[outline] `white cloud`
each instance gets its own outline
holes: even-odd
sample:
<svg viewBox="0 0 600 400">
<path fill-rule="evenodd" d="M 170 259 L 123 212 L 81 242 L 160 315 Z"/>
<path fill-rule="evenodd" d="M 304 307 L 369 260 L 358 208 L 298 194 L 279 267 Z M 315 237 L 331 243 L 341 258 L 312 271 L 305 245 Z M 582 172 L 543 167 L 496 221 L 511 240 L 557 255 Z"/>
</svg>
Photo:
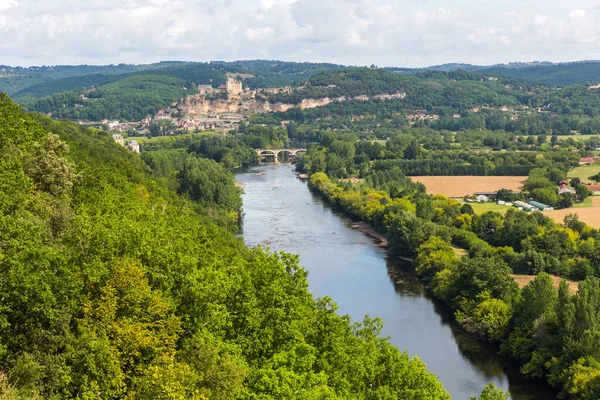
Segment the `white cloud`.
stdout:
<svg viewBox="0 0 600 400">
<path fill-rule="evenodd" d="M 596 0 L 546 1 L 542 9 L 536 0 L 507 0 L 495 3 L 464 0 L 443 1 L 385 0 L 91 0 L 76 3 L 66 0 L 0 0 L 0 64 L 27 65 L 39 64 L 149 62 L 165 59 L 198 60 L 264 58 L 306 61 L 327 61 L 358 65 L 384 65 L 419 66 L 450 62 L 494 63 L 511 61 L 588 59 L 600 53 L 600 16 Z"/>
<path fill-rule="evenodd" d="M 19 3 L 17 0 L 0 0 L 0 11 L 6 10 L 15 7 L 17 7 Z"/>
</svg>

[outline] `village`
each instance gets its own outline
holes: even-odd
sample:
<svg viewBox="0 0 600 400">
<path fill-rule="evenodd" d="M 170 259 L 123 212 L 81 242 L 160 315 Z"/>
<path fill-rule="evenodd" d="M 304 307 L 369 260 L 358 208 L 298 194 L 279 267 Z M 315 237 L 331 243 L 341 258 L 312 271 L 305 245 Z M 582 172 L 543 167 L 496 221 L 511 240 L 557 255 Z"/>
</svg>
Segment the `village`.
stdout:
<svg viewBox="0 0 600 400">
<path fill-rule="evenodd" d="M 105 119 L 99 125 L 110 131 L 131 135 L 149 135 L 152 123 L 171 126 L 174 130 L 182 130 L 187 132 L 206 131 L 212 131 L 226 133 L 237 128 L 242 119 L 251 114 L 278 111 L 284 111 L 294 105 L 272 105 L 266 100 L 269 95 L 284 93 L 288 94 L 292 92 L 292 86 L 276 88 L 251 89 L 243 88 L 242 82 L 234 77 L 229 76 L 225 84 L 215 88 L 211 85 L 198 85 L 198 94 L 181 99 L 170 106 L 160 110 L 153 116 L 148 116 L 140 121 L 128 122 L 113 121 Z M 79 122 L 84 126 L 92 123 Z"/>
<path fill-rule="evenodd" d="M 233 76 L 228 76 L 226 83 L 215 88 L 211 85 L 198 85 L 197 94 L 183 98 L 167 107 L 158 111 L 154 116 L 148 116 L 140 121 L 130 122 L 111 121 L 106 119 L 98 123 L 80 121 L 80 125 L 98 125 L 104 129 L 130 136 L 152 134 L 151 130 L 154 125 L 168 126 L 173 131 L 193 132 L 210 131 L 225 133 L 237 129 L 241 120 L 253 114 L 260 114 L 274 112 L 284 112 L 292 108 L 308 109 L 325 106 L 333 102 L 356 101 L 403 99 L 407 93 L 401 92 L 389 94 L 380 94 L 369 97 L 365 95 L 359 95 L 352 97 L 327 97 L 315 99 L 303 99 L 299 104 L 277 102 L 273 103 L 268 100 L 270 96 L 280 94 L 291 94 L 295 88 L 289 86 L 254 89 L 244 88 L 242 82 Z M 303 89 L 300 85 L 296 90 Z"/>
</svg>

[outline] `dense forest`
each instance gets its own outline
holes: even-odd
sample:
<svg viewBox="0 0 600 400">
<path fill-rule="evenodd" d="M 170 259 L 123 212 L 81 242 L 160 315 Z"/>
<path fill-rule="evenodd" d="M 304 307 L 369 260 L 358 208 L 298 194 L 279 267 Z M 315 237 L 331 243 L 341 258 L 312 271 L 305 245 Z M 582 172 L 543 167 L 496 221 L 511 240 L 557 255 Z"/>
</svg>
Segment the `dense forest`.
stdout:
<svg viewBox="0 0 600 400">
<path fill-rule="evenodd" d="M 410 75 L 415 75 L 422 72 L 433 71 L 452 72 L 460 69 L 471 72 L 475 72 L 486 75 L 511 77 L 521 80 L 553 85 L 592 84 L 600 82 L 600 62 L 596 61 L 583 61 L 579 62 L 556 63 L 546 62 L 518 63 L 491 65 L 493 66 L 481 66 L 469 64 L 454 63 L 432 66 L 424 68 L 408 68 L 390 67 L 384 69 Z"/>
<path fill-rule="evenodd" d="M 528 378 L 543 378 L 559 390 L 561 398 L 593 400 L 600 397 L 600 355 L 597 349 L 600 325 L 600 232 L 579 221 L 576 215 L 568 215 L 562 224 L 555 223 L 541 213 L 528 213 L 511 208 L 505 215 L 493 212 L 475 215 L 471 206 L 440 196 L 428 196 L 422 184 L 412 182 L 405 174 L 422 150 L 409 135 L 389 140 L 386 145 L 369 141 L 358 141 L 350 135 L 330 133 L 323 136 L 319 146 L 314 145 L 297 160 L 297 168 L 311 174 L 310 186 L 332 203 L 358 219 L 370 222 L 377 231 L 386 235 L 392 253 L 415 259 L 416 272 L 428 286 L 430 291 L 454 310 L 457 322 L 466 330 L 498 345 L 501 353 L 517 360 L 521 365 L 521 373 Z M 556 197 L 556 183 L 567 175 L 553 156 L 536 154 L 532 159 L 536 168 L 531 169 L 524 189 L 542 197 L 550 184 L 552 195 Z M 520 290 L 510 274 L 538 275 L 529 285 Z M 552 276 L 579 281 L 579 290 L 575 293 L 563 280 L 558 290 L 554 287 Z M 375 161 L 391 149 L 398 155 L 396 159 Z M 358 175 L 364 178 L 354 183 L 341 178 Z"/>
<path fill-rule="evenodd" d="M 0 95 L 0 287 L 0 391 L 3 399 L 69 398 L 193 399 L 351 399 L 446 399 L 450 397 L 418 358 L 410 358 L 379 336 L 381 321 L 367 317 L 359 324 L 336 314 L 336 306 L 329 298 L 313 299 L 307 288 L 306 273 L 293 255 L 246 248 L 235 235 L 241 202 L 229 170 L 211 158 L 236 145 L 198 141 L 195 152 L 181 148 L 161 149 L 144 159 L 116 144 L 106 133 L 25 113 L 4 95 Z M 507 396 L 489 386 L 480 397 L 487 400 L 503 399 Z"/>
</svg>

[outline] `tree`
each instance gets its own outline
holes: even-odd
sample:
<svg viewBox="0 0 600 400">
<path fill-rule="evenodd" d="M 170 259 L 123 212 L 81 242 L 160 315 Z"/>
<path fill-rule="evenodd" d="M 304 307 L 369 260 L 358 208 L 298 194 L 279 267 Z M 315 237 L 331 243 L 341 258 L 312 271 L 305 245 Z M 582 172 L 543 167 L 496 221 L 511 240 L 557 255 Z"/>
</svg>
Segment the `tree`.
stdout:
<svg viewBox="0 0 600 400">
<path fill-rule="evenodd" d="M 496 197 L 497 200 L 501 200 L 511 202 L 516 200 L 517 196 L 511 191 L 503 188 L 503 189 L 498 190 Z"/>
<path fill-rule="evenodd" d="M 416 140 L 412 140 L 408 145 L 404 151 L 403 155 L 404 159 L 411 160 L 416 159 L 419 153 L 419 146 Z"/>
<path fill-rule="evenodd" d="M 233 182 L 230 172 L 226 170 L 219 164 L 214 161 L 201 158 L 191 157 L 187 158 L 179 175 L 179 179 L 181 187 L 181 191 L 188 194 L 190 198 L 199 202 L 205 205 L 221 205 L 237 211 L 241 208 L 241 201 L 238 195 L 238 191 Z"/>
<path fill-rule="evenodd" d="M 463 204 L 460 210 L 461 214 L 465 214 L 474 215 L 474 211 L 472 206 L 470 204 L 464 203 L 466 204 Z"/>
<path fill-rule="evenodd" d="M 531 193 L 532 197 L 537 201 L 544 204 L 554 207 L 558 206 L 560 199 L 554 187 L 548 187 L 546 188 L 540 188 L 534 189 Z"/>
<path fill-rule="evenodd" d="M 456 262 L 456 255 L 453 249 L 447 242 L 436 236 L 432 236 L 418 248 L 417 252 L 418 256 L 415 260 L 417 274 L 426 281 L 430 281 L 436 273 L 444 269 L 453 267 Z"/>
<path fill-rule="evenodd" d="M 34 154 L 26 159 L 24 168 L 27 173 L 35 182 L 39 190 L 47 192 L 55 196 L 69 195 L 72 189 L 75 177 L 73 169 L 73 165 L 67 158 L 69 151 L 68 145 L 59 139 L 58 135 L 49 134 L 46 139 L 42 144 L 35 144 Z"/>
<path fill-rule="evenodd" d="M 582 201 L 584 200 L 591 195 L 591 193 L 589 189 L 586 185 L 580 184 L 576 186 L 576 193 L 579 199 Z"/>
<path fill-rule="evenodd" d="M 509 394 L 499 389 L 496 389 L 494 383 L 489 383 L 491 384 L 486 385 L 479 398 L 471 397 L 470 400 L 508 400 Z"/>
</svg>

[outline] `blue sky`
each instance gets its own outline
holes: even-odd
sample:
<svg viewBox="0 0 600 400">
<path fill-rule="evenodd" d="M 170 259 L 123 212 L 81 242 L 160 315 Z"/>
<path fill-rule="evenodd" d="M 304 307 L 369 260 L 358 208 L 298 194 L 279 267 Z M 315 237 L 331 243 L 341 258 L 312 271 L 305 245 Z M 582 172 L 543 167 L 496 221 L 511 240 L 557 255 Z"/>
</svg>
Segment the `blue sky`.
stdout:
<svg viewBox="0 0 600 400">
<path fill-rule="evenodd" d="M 533 60 L 567 61 L 600 58 L 600 0 L 542 1 L 400 0 L 93 0 L 81 1 L 51 0 L 0 0 L 0 64 L 19 65 L 142 63 L 170 60 L 208 61 L 264 58 L 297 61 L 334 62 L 343 64 L 416 67 L 452 62 L 483 64 Z"/>
</svg>

